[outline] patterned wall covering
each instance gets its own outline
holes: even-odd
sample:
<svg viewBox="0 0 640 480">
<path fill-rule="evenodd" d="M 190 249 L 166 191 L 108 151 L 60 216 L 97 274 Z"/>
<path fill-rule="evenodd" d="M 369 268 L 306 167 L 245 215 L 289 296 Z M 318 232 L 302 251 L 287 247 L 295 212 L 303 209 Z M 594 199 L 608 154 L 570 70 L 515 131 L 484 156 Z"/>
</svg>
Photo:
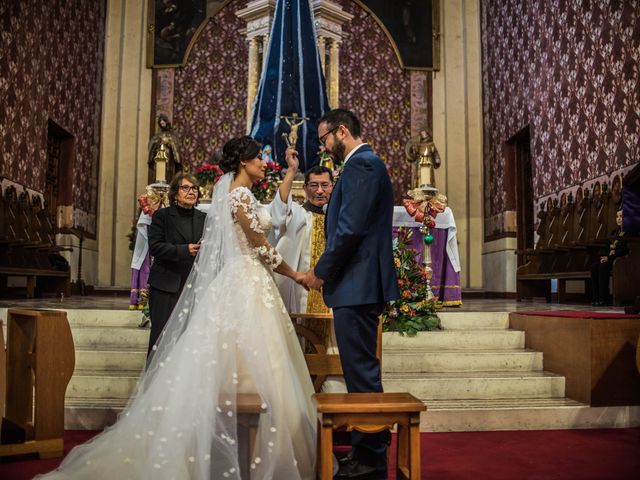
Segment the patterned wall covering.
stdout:
<svg viewBox="0 0 640 480">
<path fill-rule="evenodd" d="M 529 124 L 531 128 L 531 146 L 534 195 L 536 199 L 629 166 L 640 158 L 640 11 L 639 0 L 605 1 L 534 0 L 527 2 L 512 0 L 490 0 L 482 3 L 481 19 L 483 59 L 485 185 L 485 235 L 506 231 L 503 223 L 494 221 L 506 213 L 506 200 L 514 184 L 513 180 L 502 175 L 505 170 L 504 142 Z"/>
<path fill-rule="evenodd" d="M 248 48 L 244 36 L 240 31 L 247 24 L 236 16 L 235 12 L 246 6 L 246 0 L 234 0 L 208 21 L 193 47 L 184 68 L 176 69 L 175 82 L 174 113 L 173 118 L 175 130 L 180 139 L 182 155 L 194 168 L 210 161 L 213 151 L 217 148 L 221 148 L 230 137 L 246 134 L 246 114 L 247 68 Z"/>
<path fill-rule="evenodd" d="M 404 145 L 411 134 L 411 91 L 410 72 L 402 70 L 392 46 L 383 31 L 373 17 L 352 0 L 339 0 L 339 4 L 355 18 L 343 27 L 347 37 L 340 47 L 340 101 L 341 107 L 353 110 L 361 119 L 363 139 L 370 143 L 391 170 L 396 203 L 400 202 L 406 191 L 411 178 L 411 167 L 404 159 Z M 430 74 L 426 85 L 431 86 Z M 431 91 L 426 98 L 431 102 Z"/>
<path fill-rule="evenodd" d="M 0 49 L 0 154 L 0 175 L 39 192 L 44 191 L 47 162 L 47 125 L 49 117 L 75 137 L 75 161 L 72 178 L 62 181 L 72 181 L 74 207 L 95 217 L 97 205 L 97 180 L 100 129 L 101 99 L 106 2 L 102 0 L 93 2 L 53 0 L 43 2 L 4 0 L 0 2 L 0 28 L 2 32 L 2 45 Z"/>
<path fill-rule="evenodd" d="M 181 152 L 196 167 L 208 161 L 214 149 L 219 148 L 232 136 L 245 133 L 248 47 L 241 31 L 247 25 L 235 16 L 236 11 L 246 6 L 246 0 L 233 0 L 209 21 L 194 45 L 185 67 L 176 71 L 173 122 L 182 145 Z M 371 143 L 391 168 L 397 202 L 405 191 L 410 177 L 410 166 L 404 161 L 403 146 L 411 131 L 411 87 L 409 73 L 401 69 L 393 49 L 384 33 L 372 17 L 353 1 L 339 0 L 344 9 L 355 16 L 352 22 L 343 28 L 350 39 L 342 44 L 340 54 L 340 102 L 343 107 L 353 109 L 362 120 L 364 138 Z M 430 90 L 430 75 L 426 84 Z M 431 94 L 429 90 L 427 97 L 430 103 Z"/>
</svg>

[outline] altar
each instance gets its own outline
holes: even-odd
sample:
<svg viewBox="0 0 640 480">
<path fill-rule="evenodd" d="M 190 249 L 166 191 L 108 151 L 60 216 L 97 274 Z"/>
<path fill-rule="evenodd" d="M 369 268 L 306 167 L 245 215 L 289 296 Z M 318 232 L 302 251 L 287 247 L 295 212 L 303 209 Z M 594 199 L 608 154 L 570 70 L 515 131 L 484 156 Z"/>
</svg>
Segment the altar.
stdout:
<svg viewBox="0 0 640 480">
<path fill-rule="evenodd" d="M 433 274 L 430 285 L 433 293 L 438 299 L 438 304 L 444 306 L 461 306 L 460 264 L 457 239 L 457 230 L 452 210 L 447 206 L 445 211 L 435 217 L 436 226 L 430 231 L 434 238 L 430 248 Z M 423 235 L 420 231 L 421 224 L 417 222 L 408 214 L 403 206 L 394 206 L 393 231 L 395 237 L 400 228 L 413 230 L 413 234 L 410 241 L 410 247 L 417 251 L 416 260 L 422 264 L 424 253 Z"/>
</svg>

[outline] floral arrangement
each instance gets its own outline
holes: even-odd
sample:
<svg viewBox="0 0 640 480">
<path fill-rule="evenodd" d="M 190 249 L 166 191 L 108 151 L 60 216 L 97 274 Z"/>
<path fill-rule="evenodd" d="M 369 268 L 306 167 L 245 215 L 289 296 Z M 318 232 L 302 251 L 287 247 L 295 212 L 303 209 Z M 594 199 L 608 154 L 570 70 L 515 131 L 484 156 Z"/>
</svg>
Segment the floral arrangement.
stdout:
<svg viewBox="0 0 640 480">
<path fill-rule="evenodd" d="M 198 167 L 195 171 L 195 176 L 200 186 L 201 196 L 203 198 L 210 198 L 212 193 L 213 187 L 224 173 L 218 164 L 205 164 Z"/>
<path fill-rule="evenodd" d="M 427 331 L 440 329 L 440 320 L 435 312 L 436 298 L 428 300 L 427 273 L 415 259 L 417 252 L 409 246 L 412 235 L 412 230 L 399 229 L 398 236 L 393 242 L 393 254 L 398 276 L 398 286 L 401 294 L 399 299 L 389 303 L 382 315 L 384 331 L 397 331 L 403 335 L 414 336 L 420 331 Z"/>
<path fill-rule="evenodd" d="M 276 162 L 272 161 L 267 161 L 265 176 L 263 180 L 257 181 L 252 185 L 252 192 L 258 201 L 263 202 L 271 200 L 275 194 L 278 188 L 278 183 L 281 179 L 282 166 Z"/>
</svg>

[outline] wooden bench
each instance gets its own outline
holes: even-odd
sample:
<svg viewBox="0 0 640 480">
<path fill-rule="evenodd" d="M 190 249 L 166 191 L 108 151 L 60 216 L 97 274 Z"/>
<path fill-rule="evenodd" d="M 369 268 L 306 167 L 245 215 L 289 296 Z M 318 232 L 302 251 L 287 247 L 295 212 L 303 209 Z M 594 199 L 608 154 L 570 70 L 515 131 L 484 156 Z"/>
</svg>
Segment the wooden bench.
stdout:
<svg viewBox="0 0 640 480">
<path fill-rule="evenodd" d="M 427 409 L 424 403 L 408 393 L 353 393 L 349 394 L 325 393 L 312 396 L 317 408 L 318 424 L 318 438 L 317 449 L 318 479 L 323 480 L 330 480 L 333 476 L 333 430 L 344 427 L 349 431 L 355 430 L 367 433 L 374 433 L 392 429 L 396 424 L 398 428 L 397 463 L 397 477 L 415 480 L 421 479 L 420 466 L 420 414 Z"/>
<path fill-rule="evenodd" d="M 250 478 L 250 465 L 255 446 L 257 431 L 261 414 L 267 412 L 262 398 L 258 395 L 249 393 L 238 393 L 236 396 L 236 414 L 238 426 L 246 431 L 247 441 L 238 443 L 241 478 Z"/>
<path fill-rule="evenodd" d="M 7 370 L 5 418 L 20 431 L 25 441 L 0 445 L 0 457 L 33 453 L 38 453 L 41 458 L 62 457 L 64 449 L 63 439 L 64 429 L 64 402 L 66 389 L 75 368 L 75 351 L 70 328 L 64 311 L 16 309 L 11 307 L 8 311 L 7 328 Z"/>
<path fill-rule="evenodd" d="M 70 272 L 57 270 L 13 267 L 0 266 L 0 288 L 7 289 L 7 279 L 10 277 L 26 277 L 27 281 L 26 290 L 26 297 L 31 299 L 41 295 L 44 292 L 50 292 L 58 295 L 61 293 L 68 297 L 71 293 L 70 282 Z"/>
<path fill-rule="evenodd" d="M 591 276 L 589 271 L 578 271 L 576 272 L 563 272 L 543 273 L 517 274 L 518 289 L 518 300 L 525 298 L 532 298 L 538 296 L 545 297 L 547 302 L 551 302 L 551 279 L 558 279 L 557 299 L 560 304 L 566 301 L 566 280 L 585 280 L 585 291 L 590 293 L 590 282 Z"/>
<path fill-rule="evenodd" d="M 295 320 L 312 320 L 320 322 L 330 322 L 334 319 L 332 313 L 291 313 L 290 316 L 297 334 L 301 338 L 310 346 L 311 353 L 305 353 L 304 357 L 313 382 L 315 391 L 320 392 L 323 384 L 328 376 L 343 376 L 342 367 L 339 354 L 328 354 L 324 339 L 319 337 L 314 331 L 299 323 Z M 377 342 L 377 350 L 376 355 L 379 361 L 382 362 L 382 321 L 378 323 Z"/>
</svg>

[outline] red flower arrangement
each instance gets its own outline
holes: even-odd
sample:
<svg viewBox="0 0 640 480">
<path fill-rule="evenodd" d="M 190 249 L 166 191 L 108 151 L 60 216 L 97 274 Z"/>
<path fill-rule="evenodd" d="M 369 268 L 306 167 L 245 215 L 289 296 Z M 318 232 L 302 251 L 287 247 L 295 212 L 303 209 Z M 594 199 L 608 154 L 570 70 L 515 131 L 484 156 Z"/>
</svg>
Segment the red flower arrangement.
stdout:
<svg viewBox="0 0 640 480">
<path fill-rule="evenodd" d="M 278 182 L 280 181 L 281 177 L 282 166 L 276 162 L 272 161 L 268 161 L 266 167 L 265 175 L 264 179 L 255 182 L 252 187 L 252 192 L 258 201 L 263 202 L 271 200 L 278 188 Z"/>
</svg>

